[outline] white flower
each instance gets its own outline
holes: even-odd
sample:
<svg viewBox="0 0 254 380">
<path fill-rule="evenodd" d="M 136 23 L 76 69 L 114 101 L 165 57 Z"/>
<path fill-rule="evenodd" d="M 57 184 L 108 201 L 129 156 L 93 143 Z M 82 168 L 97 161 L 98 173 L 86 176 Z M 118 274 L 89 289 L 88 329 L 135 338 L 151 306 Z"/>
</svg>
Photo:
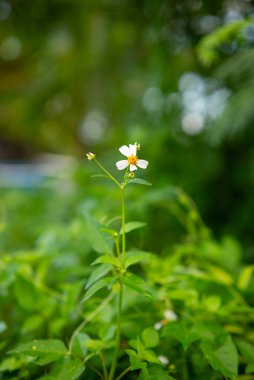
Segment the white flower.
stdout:
<svg viewBox="0 0 254 380">
<path fill-rule="evenodd" d="M 137 146 L 138 145 L 134 144 L 135 145 L 129 144 L 129 147 L 125 145 L 121 147 L 120 147 L 119 151 L 125 156 L 127 157 L 127 159 L 118 161 L 116 164 L 118 170 L 122 170 L 130 166 L 130 170 L 131 172 L 137 170 L 137 167 L 144 169 L 146 169 L 148 165 L 148 161 L 144 160 L 138 158 L 137 153 Z"/>
<path fill-rule="evenodd" d="M 178 319 L 178 317 L 176 313 L 173 310 L 167 309 L 164 312 L 164 316 L 166 320 L 171 321 L 177 321 Z"/>
<path fill-rule="evenodd" d="M 163 326 L 163 325 L 162 321 L 160 321 L 154 324 L 154 329 L 156 330 L 160 330 Z"/>
<path fill-rule="evenodd" d="M 159 361 L 164 365 L 168 365 L 169 363 L 169 362 L 168 358 L 163 355 L 159 355 L 158 358 Z"/>
</svg>

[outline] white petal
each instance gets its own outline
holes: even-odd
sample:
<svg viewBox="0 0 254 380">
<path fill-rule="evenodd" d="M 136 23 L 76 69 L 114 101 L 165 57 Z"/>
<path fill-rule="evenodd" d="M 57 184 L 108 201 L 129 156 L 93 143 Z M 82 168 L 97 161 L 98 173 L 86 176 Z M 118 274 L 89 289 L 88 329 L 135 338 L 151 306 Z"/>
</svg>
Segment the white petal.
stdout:
<svg viewBox="0 0 254 380">
<path fill-rule="evenodd" d="M 117 162 L 116 165 L 118 170 L 122 170 L 126 168 L 128 168 L 126 167 L 130 164 L 129 163 L 127 160 L 121 160 Z"/>
<path fill-rule="evenodd" d="M 132 155 L 136 156 L 137 152 L 137 150 L 136 145 L 129 144 L 129 149 L 131 153 L 131 155 Z"/>
<path fill-rule="evenodd" d="M 119 150 L 124 156 L 128 157 L 132 154 L 130 148 L 125 145 L 121 147 L 120 146 Z"/>
<path fill-rule="evenodd" d="M 148 161 L 140 159 L 138 159 L 137 164 L 137 166 L 143 169 L 146 169 L 149 163 Z"/>
<path fill-rule="evenodd" d="M 130 171 L 134 171 L 138 169 L 137 168 L 135 165 L 130 164 Z"/>
</svg>

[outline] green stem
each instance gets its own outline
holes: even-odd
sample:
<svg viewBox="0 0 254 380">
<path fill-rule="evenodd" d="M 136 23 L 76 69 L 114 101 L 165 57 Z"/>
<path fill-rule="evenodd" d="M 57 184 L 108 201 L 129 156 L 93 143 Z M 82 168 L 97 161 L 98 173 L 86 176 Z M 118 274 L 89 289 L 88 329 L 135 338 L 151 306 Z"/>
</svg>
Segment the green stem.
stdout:
<svg viewBox="0 0 254 380">
<path fill-rule="evenodd" d="M 119 237 L 119 236 L 118 234 L 115 238 L 115 243 L 117 255 L 120 261 L 121 252 L 120 254 Z"/>
<path fill-rule="evenodd" d="M 113 380 L 114 378 L 116 367 L 119 352 L 121 336 L 121 321 L 122 311 L 123 289 L 123 278 L 124 274 L 125 258 L 126 245 L 125 234 L 125 205 L 124 186 L 120 186 L 121 190 L 122 210 L 122 253 L 121 251 L 122 259 L 122 273 L 120 273 L 119 280 L 118 279 L 119 283 L 120 291 L 119 289 L 118 308 L 117 316 L 116 335 L 116 341 L 115 350 L 112 362 L 108 380 Z"/>
<path fill-rule="evenodd" d="M 109 375 L 108 380 L 113 380 L 114 378 L 116 367 L 118 356 L 120 346 L 121 332 L 121 323 L 122 309 L 123 289 L 122 277 L 120 277 L 119 280 L 119 284 L 120 288 L 119 292 L 118 305 L 117 322 L 116 329 L 116 343 L 115 350 Z"/>
<path fill-rule="evenodd" d="M 123 270 L 125 266 L 125 257 L 126 245 L 125 228 L 125 203 L 124 188 L 121 188 L 122 206 L 122 260 Z"/>
<path fill-rule="evenodd" d="M 104 352 L 100 352 L 100 356 L 102 364 L 103 369 L 104 379 L 106 380 L 108 379 L 108 375 L 106 365 L 105 357 L 103 353 Z"/>
<path fill-rule="evenodd" d="M 187 352 L 183 351 L 183 357 L 182 355 L 183 360 L 183 364 L 182 369 L 183 380 L 188 380 L 188 375 L 187 360 L 186 353 Z"/>
<path fill-rule="evenodd" d="M 101 169 L 107 174 L 109 178 L 111 178 L 113 182 L 115 182 L 117 186 L 121 188 L 121 184 L 105 169 L 100 163 L 100 162 L 95 159 L 94 160 Z"/>
<path fill-rule="evenodd" d="M 101 312 L 110 302 L 113 298 L 114 297 L 114 293 L 110 293 L 108 297 L 90 314 L 87 318 L 83 320 L 80 324 L 74 331 L 70 339 L 69 346 L 69 354 L 72 350 L 72 348 L 74 341 L 75 338 L 89 322 L 93 320 L 95 316 Z"/>
<path fill-rule="evenodd" d="M 123 376 L 131 370 L 131 367 L 129 367 L 125 369 L 116 379 L 116 380 L 120 380 Z"/>
</svg>

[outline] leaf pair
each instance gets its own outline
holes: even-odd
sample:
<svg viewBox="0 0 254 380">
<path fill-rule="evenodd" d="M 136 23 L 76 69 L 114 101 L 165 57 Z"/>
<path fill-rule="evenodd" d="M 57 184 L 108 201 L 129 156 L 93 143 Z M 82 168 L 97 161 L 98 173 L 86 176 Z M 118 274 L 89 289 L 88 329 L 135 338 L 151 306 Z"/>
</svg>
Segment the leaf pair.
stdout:
<svg viewBox="0 0 254 380">
<path fill-rule="evenodd" d="M 10 352 L 19 355 L 26 355 L 33 358 L 33 362 L 38 365 L 44 365 L 55 362 L 52 371 L 52 375 L 50 375 L 50 379 L 55 380 L 76 380 L 81 375 L 85 368 L 84 363 L 80 360 L 71 358 L 66 347 L 62 341 L 53 339 L 47 340 L 36 340 L 19 345 L 15 350 Z"/>
</svg>

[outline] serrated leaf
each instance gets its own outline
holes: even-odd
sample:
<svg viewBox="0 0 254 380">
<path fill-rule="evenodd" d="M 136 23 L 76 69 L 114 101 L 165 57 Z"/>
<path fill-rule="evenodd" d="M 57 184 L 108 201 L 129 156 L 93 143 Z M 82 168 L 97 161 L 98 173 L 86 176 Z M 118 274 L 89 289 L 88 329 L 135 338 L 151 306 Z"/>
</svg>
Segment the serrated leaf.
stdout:
<svg viewBox="0 0 254 380">
<path fill-rule="evenodd" d="M 93 271 L 88 280 L 86 284 L 85 289 L 88 289 L 93 283 L 97 281 L 101 278 L 105 276 L 111 269 L 112 271 L 113 265 L 109 264 L 102 264 L 93 270 Z"/>
<path fill-rule="evenodd" d="M 113 254 L 112 249 L 108 241 L 100 230 L 100 227 L 94 218 L 92 218 L 87 212 L 83 215 L 85 216 L 86 226 L 86 235 L 93 249 L 97 252 L 103 254 L 107 253 L 108 254 Z"/>
<path fill-rule="evenodd" d="M 166 337 L 171 336 L 178 340 L 183 346 L 184 350 L 186 350 L 190 344 L 199 338 L 198 334 L 194 332 L 189 331 L 189 330 L 185 324 L 177 321 L 178 322 L 172 322 L 165 327 L 164 328 L 162 334 L 163 337 Z"/>
<path fill-rule="evenodd" d="M 115 278 L 111 277 L 105 277 L 105 278 L 98 281 L 91 286 L 87 291 L 81 302 L 82 303 L 86 301 L 93 296 L 96 292 L 105 287 L 109 288 L 110 290 L 115 280 Z"/>
<path fill-rule="evenodd" d="M 124 285 L 133 290 L 149 298 L 153 298 L 152 294 L 151 293 L 147 288 L 147 286 L 144 280 L 140 277 L 133 274 L 128 273 L 124 278 L 123 283 L 124 281 Z"/>
<path fill-rule="evenodd" d="M 119 259 L 111 255 L 103 255 L 96 259 L 92 264 L 92 265 L 101 264 L 110 264 L 116 267 L 120 267 L 121 266 L 121 262 L 120 264 Z"/>
<path fill-rule="evenodd" d="M 78 379 L 85 369 L 85 367 L 82 361 L 77 359 L 73 359 L 69 357 L 66 357 L 56 363 L 52 372 L 53 375 L 56 380 L 74 380 Z"/>
<path fill-rule="evenodd" d="M 129 222 L 125 224 L 125 233 L 127 233 L 136 229 L 142 228 L 143 227 L 147 225 L 147 223 L 135 221 L 133 222 Z M 122 228 L 121 229 L 119 233 L 121 234 L 123 233 Z"/>
<path fill-rule="evenodd" d="M 157 346 L 159 342 L 159 336 L 157 332 L 154 328 L 150 327 L 143 330 L 141 337 L 142 335 L 142 339 L 146 348 L 152 348 Z"/>
<path fill-rule="evenodd" d="M 138 355 L 135 351 L 131 349 L 127 349 L 126 352 L 129 356 L 130 360 L 131 370 L 134 371 L 134 370 L 146 368 L 147 364 L 148 363 L 146 363 L 140 359 Z"/>
<path fill-rule="evenodd" d="M 126 253 L 125 268 L 127 268 L 130 266 L 138 263 L 149 258 L 151 254 L 148 252 L 142 251 L 136 250 L 138 251 L 133 250 L 131 251 L 127 251 Z"/>
<path fill-rule="evenodd" d="M 224 375 L 224 376 L 229 377 L 235 379 L 237 375 L 238 365 L 238 356 L 236 348 L 229 334 L 224 338 L 224 342 L 216 349 L 210 342 L 206 341 L 202 341 L 200 346 L 205 356 L 212 367 L 214 369 L 218 371 Z"/>
<path fill-rule="evenodd" d="M 12 350 L 11 353 L 19 354 L 23 354 L 31 356 L 37 358 L 36 361 L 37 364 L 44 365 L 59 359 L 67 354 L 67 349 L 62 341 L 54 339 L 47 340 L 36 340 L 19 345 L 16 349 Z"/>
<path fill-rule="evenodd" d="M 138 178 L 133 178 L 135 179 L 131 179 L 128 183 L 133 183 L 142 185 L 151 186 L 153 185 L 149 182 L 145 180 Z"/>
<path fill-rule="evenodd" d="M 175 378 L 171 377 L 161 366 L 157 365 L 150 365 L 139 375 L 138 380 L 175 380 Z"/>
</svg>

